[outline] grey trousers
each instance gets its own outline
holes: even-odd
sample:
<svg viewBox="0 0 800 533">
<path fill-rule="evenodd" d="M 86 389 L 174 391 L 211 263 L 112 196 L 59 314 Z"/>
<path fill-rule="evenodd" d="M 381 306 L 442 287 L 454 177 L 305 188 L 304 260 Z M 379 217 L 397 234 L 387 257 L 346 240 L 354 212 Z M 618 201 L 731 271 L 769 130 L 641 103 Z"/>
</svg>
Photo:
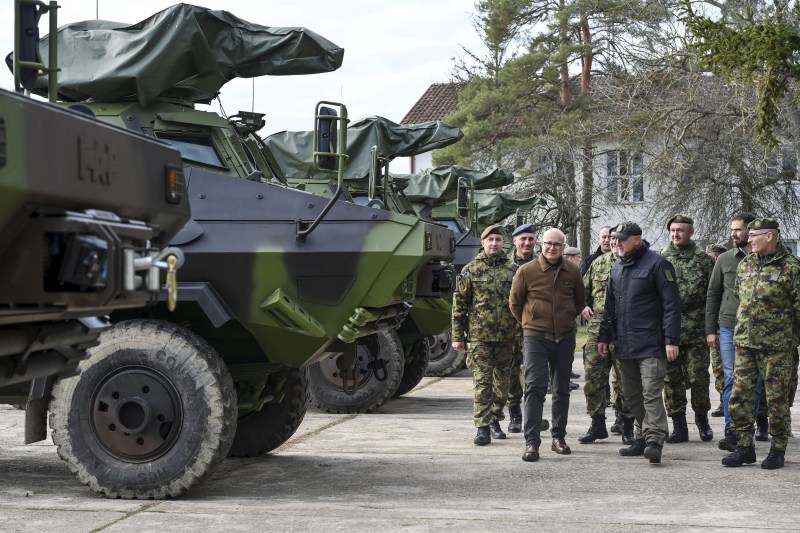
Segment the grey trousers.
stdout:
<svg viewBox="0 0 800 533">
<path fill-rule="evenodd" d="M 568 417 L 570 393 L 569 382 L 575 347 L 575 336 L 573 333 L 559 342 L 555 342 L 532 336 L 524 336 L 525 389 L 523 399 L 523 410 L 524 432 L 526 443 L 533 444 L 538 448 L 541 443 L 540 426 L 543 416 L 543 406 L 549 378 L 552 385 L 552 415 L 551 436 L 556 437 L 565 437 Z"/>
<path fill-rule="evenodd" d="M 667 362 L 665 358 L 657 357 L 652 357 L 641 359 L 619 359 L 624 399 L 635 418 L 637 429 L 637 438 L 642 438 L 648 443 L 653 442 L 662 446 L 668 435 L 668 425 L 666 411 L 663 399 L 664 380 L 666 373 Z"/>
</svg>

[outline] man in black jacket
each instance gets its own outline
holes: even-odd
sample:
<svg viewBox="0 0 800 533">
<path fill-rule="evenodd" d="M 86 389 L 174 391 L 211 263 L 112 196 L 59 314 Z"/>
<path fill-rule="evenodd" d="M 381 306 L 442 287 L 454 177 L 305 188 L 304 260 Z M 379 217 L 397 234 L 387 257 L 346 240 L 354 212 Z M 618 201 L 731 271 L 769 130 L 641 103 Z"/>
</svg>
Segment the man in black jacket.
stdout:
<svg viewBox="0 0 800 533">
<path fill-rule="evenodd" d="M 628 221 L 613 228 L 611 236 L 618 240 L 618 258 L 611 270 L 604 313 L 598 337 L 598 352 L 604 356 L 608 354 L 608 343 L 615 339 L 615 353 L 619 361 L 625 399 L 636 420 L 637 438 L 632 446 L 620 450 L 620 456 L 645 456 L 652 463 L 660 463 L 663 445 L 669 431 L 663 397 L 663 388 L 667 362 L 677 359 L 680 340 L 680 303 L 675 271 L 670 262 L 642 243 L 641 229 L 636 223 Z"/>
</svg>

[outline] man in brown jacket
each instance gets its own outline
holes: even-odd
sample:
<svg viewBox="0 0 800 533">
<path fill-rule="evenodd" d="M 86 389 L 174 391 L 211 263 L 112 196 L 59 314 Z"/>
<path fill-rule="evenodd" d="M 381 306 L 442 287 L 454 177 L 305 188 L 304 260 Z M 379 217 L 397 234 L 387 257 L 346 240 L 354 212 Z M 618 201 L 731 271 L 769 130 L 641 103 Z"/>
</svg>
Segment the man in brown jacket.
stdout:
<svg viewBox="0 0 800 533">
<path fill-rule="evenodd" d="M 584 304 L 584 288 L 578 266 L 563 259 L 565 236 L 559 229 L 553 228 L 544 233 L 542 240 L 542 252 L 536 259 L 520 267 L 513 279 L 509 300 L 510 309 L 523 328 L 524 340 L 525 389 L 524 396 L 524 431 L 526 442 L 526 449 L 522 458 L 526 461 L 538 461 L 541 441 L 539 428 L 543 412 L 543 405 L 549 374 L 553 392 L 551 433 L 553 438 L 551 449 L 558 454 L 567 455 L 571 450 L 565 441 L 570 391 L 569 381 L 575 348 L 576 318 Z"/>
</svg>

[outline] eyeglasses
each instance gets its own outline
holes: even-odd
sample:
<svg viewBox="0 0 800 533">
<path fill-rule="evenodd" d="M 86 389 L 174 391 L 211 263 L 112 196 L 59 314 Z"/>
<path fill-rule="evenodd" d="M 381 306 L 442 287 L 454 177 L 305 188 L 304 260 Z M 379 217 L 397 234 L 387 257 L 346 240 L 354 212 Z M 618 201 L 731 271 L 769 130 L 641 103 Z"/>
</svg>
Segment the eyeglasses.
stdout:
<svg viewBox="0 0 800 533">
<path fill-rule="evenodd" d="M 751 237 L 755 237 L 763 235 L 770 233 L 769 231 L 763 231 L 759 233 L 752 233 L 754 232 L 749 233 L 748 238 Z"/>
<path fill-rule="evenodd" d="M 563 243 L 555 242 L 549 242 L 546 241 L 542 242 L 543 247 L 560 248 L 564 246 L 564 244 Z"/>
</svg>

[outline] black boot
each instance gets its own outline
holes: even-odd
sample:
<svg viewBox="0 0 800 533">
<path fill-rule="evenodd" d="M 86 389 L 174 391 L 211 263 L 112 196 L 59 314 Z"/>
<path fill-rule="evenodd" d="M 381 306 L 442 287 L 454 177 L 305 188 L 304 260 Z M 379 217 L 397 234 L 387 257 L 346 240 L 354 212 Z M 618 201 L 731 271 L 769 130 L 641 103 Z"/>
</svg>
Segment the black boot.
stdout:
<svg viewBox="0 0 800 533">
<path fill-rule="evenodd" d="M 651 464 L 656 464 L 661 462 L 662 452 L 662 445 L 654 442 L 650 442 L 644 450 L 643 455 L 648 459 Z"/>
<path fill-rule="evenodd" d="M 506 439 L 506 434 L 502 430 L 498 421 L 495 421 L 490 424 L 490 429 L 491 437 L 499 440 Z"/>
<path fill-rule="evenodd" d="M 578 438 L 578 441 L 583 444 L 595 442 L 595 440 L 608 438 L 608 432 L 606 428 L 605 421 L 606 420 L 605 416 L 601 414 L 602 415 L 593 415 L 590 427 L 584 435 Z"/>
<path fill-rule="evenodd" d="M 711 414 L 712 417 L 720 417 L 724 416 L 724 413 L 722 401 L 722 397 L 720 394 L 720 402 L 717 407 L 717 408 L 712 411 Z"/>
<path fill-rule="evenodd" d="M 626 448 L 621 448 L 619 451 L 619 455 L 628 457 L 635 456 L 642 456 L 646 447 L 646 442 L 642 439 L 638 440 L 635 440 L 633 444 Z"/>
<path fill-rule="evenodd" d="M 482 446 L 491 443 L 491 438 L 489 426 L 483 426 L 477 428 L 477 433 L 473 441 L 475 445 Z"/>
<path fill-rule="evenodd" d="M 731 452 L 735 451 L 738 440 L 738 435 L 733 430 L 729 430 L 726 434 L 724 438 L 719 441 L 718 445 L 719 449 L 726 451 Z"/>
<path fill-rule="evenodd" d="M 723 466 L 738 467 L 744 464 L 753 464 L 756 460 L 756 456 L 754 446 L 749 446 L 745 447 L 741 446 L 737 446 L 733 453 L 723 458 L 722 461 Z"/>
<path fill-rule="evenodd" d="M 705 442 L 709 441 L 713 439 L 713 431 L 710 426 L 707 414 L 703 413 L 695 413 L 695 422 L 697 426 L 700 436 L 701 440 Z M 687 438 L 688 441 L 688 435 Z"/>
<path fill-rule="evenodd" d="M 521 407 L 518 405 L 514 406 L 509 406 L 509 420 L 508 431 L 510 433 L 521 433 L 522 429 L 522 416 Z"/>
<path fill-rule="evenodd" d="M 666 442 L 670 443 L 670 444 L 686 442 L 688 441 L 688 428 L 685 413 L 680 413 L 672 416 L 673 424 L 673 432 L 667 437 Z"/>
<path fill-rule="evenodd" d="M 622 418 L 623 422 L 622 439 L 623 444 L 630 445 L 634 444 L 635 440 L 634 433 L 634 418 L 633 417 L 629 418 Z"/>
<path fill-rule="evenodd" d="M 615 412 L 615 418 L 614 422 L 609 429 L 610 433 L 618 434 L 622 434 L 623 428 L 623 420 L 621 416 L 618 412 Z"/>
<path fill-rule="evenodd" d="M 758 441 L 769 441 L 769 435 L 768 431 L 769 425 L 767 416 L 758 416 L 756 419 L 756 429 L 754 435 L 754 439 Z"/>
<path fill-rule="evenodd" d="M 779 450 L 773 447 L 772 446 L 767 457 L 761 464 L 762 469 L 776 469 L 780 468 L 784 466 L 784 460 L 785 450 Z"/>
</svg>

